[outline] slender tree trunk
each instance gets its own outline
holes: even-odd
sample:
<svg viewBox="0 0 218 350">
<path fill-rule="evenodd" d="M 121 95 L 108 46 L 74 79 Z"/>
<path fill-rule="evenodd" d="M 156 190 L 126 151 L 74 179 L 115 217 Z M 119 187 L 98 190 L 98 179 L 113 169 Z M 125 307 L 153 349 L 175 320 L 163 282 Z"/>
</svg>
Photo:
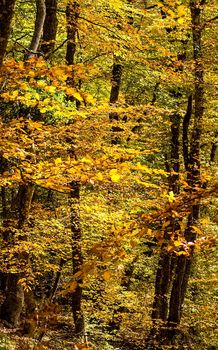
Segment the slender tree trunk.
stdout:
<svg viewBox="0 0 218 350">
<path fill-rule="evenodd" d="M 70 197 L 71 215 L 72 246 L 72 255 L 73 275 L 80 271 L 83 263 L 82 250 L 81 243 L 82 245 L 82 232 L 81 228 L 79 208 L 80 204 L 80 194 L 81 184 L 77 181 L 72 181 L 70 185 L 71 189 Z M 75 62 L 76 44 L 76 39 L 78 28 L 78 23 L 79 13 L 80 9 L 78 1 L 68 1 L 66 9 L 67 31 L 67 42 L 66 61 L 68 65 L 72 65 L 72 77 L 68 80 L 68 84 L 73 87 L 75 87 L 74 70 L 73 66 Z M 82 293 L 83 291 L 81 286 L 82 282 L 82 279 L 78 279 L 78 284 L 71 298 L 71 306 L 75 328 L 75 334 L 79 336 L 83 336 L 84 330 L 84 320 L 82 308 Z M 71 153 L 72 157 L 75 157 L 75 153 L 72 145 Z M 77 103 L 77 109 L 79 106 Z"/>
<path fill-rule="evenodd" d="M 111 105 L 115 105 L 117 103 L 119 96 L 123 68 L 121 64 L 118 61 L 120 60 L 116 57 L 114 57 L 114 61 L 112 69 L 111 86 L 110 97 L 109 101 Z M 117 134 L 119 132 L 123 130 L 123 129 L 117 126 L 112 126 L 112 139 L 111 144 L 116 144 L 120 143 L 120 139 Z M 119 116 L 116 112 L 112 112 L 109 114 L 109 118 L 111 122 L 119 120 Z"/>
<path fill-rule="evenodd" d="M 200 185 L 200 146 L 202 126 L 204 92 L 203 71 L 203 67 L 201 59 L 201 15 L 203 8 L 199 5 L 199 1 L 190 0 L 190 6 L 192 22 L 193 48 L 195 65 L 194 76 L 194 96 L 190 95 L 188 99 L 187 111 L 183 121 L 183 155 L 184 163 L 187 174 L 187 181 L 190 187 L 190 196 Z M 181 320 L 182 313 L 182 309 L 191 269 L 193 257 L 193 249 L 191 249 L 189 256 L 184 256 L 174 257 L 174 267 L 170 269 L 175 272 L 172 281 L 172 288 L 170 292 L 170 278 L 167 268 L 171 257 L 166 253 L 166 261 L 162 262 L 163 258 L 160 259 L 156 279 L 155 293 L 152 317 L 153 319 L 158 318 L 165 322 L 164 328 L 159 334 L 157 339 L 159 344 L 154 348 L 159 349 L 163 344 L 169 346 L 175 344 L 174 337 L 178 332 L 178 326 Z M 169 188 L 175 193 L 179 193 L 178 183 L 179 161 L 179 121 L 173 120 L 172 121 L 171 133 L 172 137 L 171 142 L 171 166 L 174 172 L 169 181 Z M 199 218 L 199 205 L 193 205 L 191 214 L 189 214 L 187 225 L 184 235 L 187 242 L 194 242 L 196 238 L 196 234 L 192 228 L 197 222 Z M 194 106 L 193 115 L 194 123 L 192 131 L 190 145 L 189 144 L 189 126 L 193 107 L 191 102 L 194 97 Z M 164 301 L 169 293 L 169 304 L 167 307 Z M 164 287 L 160 286 L 164 278 Z M 204 0 L 200 3 L 203 7 Z"/>
<path fill-rule="evenodd" d="M 58 21 L 57 18 L 57 0 L 45 0 L 46 10 L 46 14 L 44 22 L 42 42 L 40 50 L 45 56 L 46 58 L 50 56 L 55 47 L 55 42 L 56 38 Z"/>
<path fill-rule="evenodd" d="M 13 15 L 14 11 L 15 0 L 0 0 L 0 66 L 2 65 L 7 46 L 10 33 L 10 28 Z"/>
<path fill-rule="evenodd" d="M 72 242 L 72 253 L 73 273 L 74 275 L 80 271 L 83 263 L 82 251 L 81 249 L 82 233 L 80 221 L 79 207 L 80 203 L 80 183 L 76 182 L 71 182 L 71 196 L 70 194 L 71 201 L 71 220 Z M 80 284 L 82 283 L 82 279 L 78 279 L 78 285 L 72 296 L 72 302 L 71 306 L 72 308 L 73 316 L 75 327 L 75 333 L 78 335 L 83 335 L 84 329 L 84 320 L 81 303 L 82 301 L 82 288 Z"/>
<path fill-rule="evenodd" d="M 199 1 L 194 1 L 190 0 L 190 6 L 192 22 L 193 45 L 194 59 L 195 63 L 194 78 L 194 122 L 190 144 L 190 150 L 189 152 L 188 137 L 188 128 L 192 110 L 192 100 L 191 95 L 189 98 L 187 112 L 183 122 L 183 153 L 185 166 L 187 173 L 187 180 L 190 187 L 190 196 L 201 185 L 200 180 L 200 147 L 202 126 L 204 95 L 203 66 L 201 60 L 202 53 L 201 36 L 201 14 L 204 8 L 199 6 Z M 165 332 L 166 341 L 165 344 L 173 344 L 174 340 L 174 337 L 178 332 L 177 328 L 181 320 L 182 313 L 182 309 L 189 278 L 190 276 L 194 250 L 191 248 L 189 256 L 179 256 L 177 259 L 177 263 L 170 298 L 167 333 Z M 187 243 L 196 241 L 196 232 L 192 229 L 199 219 L 200 205 L 198 204 L 192 206 L 192 211 L 189 215 L 187 225 L 185 232 L 185 238 Z M 203 7 L 204 0 L 200 3 Z"/>
<path fill-rule="evenodd" d="M 76 43 L 76 39 L 78 28 L 79 9 L 79 5 L 78 1 L 69 1 L 66 8 L 67 31 L 67 46 L 66 57 L 66 61 L 68 65 L 72 65 L 75 63 Z"/>
<path fill-rule="evenodd" d="M 176 258 L 170 253 L 166 251 L 166 243 L 164 243 L 161 248 L 160 256 L 156 276 L 154 299 L 153 305 L 152 318 L 154 321 L 155 326 L 161 321 L 166 321 L 167 319 L 169 307 L 168 300 L 168 294 L 170 289 L 172 278 L 172 273 L 175 267 L 176 262 Z M 180 115 L 175 114 L 170 117 L 171 123 L 171 148 L 170 161 L 168 162 L 168 166 L 170 173 L 168 180 L 169 184 L 169 190 L 173 192 L 175 195 L 179 193 L 179 172 L 180 166 L 179 153 L 180 143 L 179 145 L 180 123 Z M 169 226 L 172 232 L 173 232 L 179 229 L 179 225 L 176 220 L 171 218 L 167 219 L 171 222 Z M 165 232 L 165 239 L 168 240 L 169 238 L 168 232 Z M 156 332 L 155 328 L 152 333 Z"/>
<path fill-rule="evenodd" d="M 6 194 L 6 190 L 3 186 L 1 189 L 1 201 L 2 211 L 1 215 L 2 221 L 2 226 L 5 227 L 7 222 L 7 203 Z M 1 271 L 0 272 L 0 290 L 4 292 L 6 291 L 7 279 L 7 275 L 5 272 Z M 2 237 L 5 242 L 8 238 L 7 235 L 4 231 L 4 235 L 2 232 Z M 2 172 L 3 171 L 0 171 L 0 175 Z"/>
<path fill-rule="evenodd" d="M 36 0 L 36 13 L 35 22 L 34 31 L 31 42 L 29 48 L 28 52 L 25 56 L 25 59 L 27 59 L 36 54 L 39 47 L 41 37 L 43 32 L 43 28 L 46 14 L 46 10 L 45 1 L 43 0 Z"/>
</svg>

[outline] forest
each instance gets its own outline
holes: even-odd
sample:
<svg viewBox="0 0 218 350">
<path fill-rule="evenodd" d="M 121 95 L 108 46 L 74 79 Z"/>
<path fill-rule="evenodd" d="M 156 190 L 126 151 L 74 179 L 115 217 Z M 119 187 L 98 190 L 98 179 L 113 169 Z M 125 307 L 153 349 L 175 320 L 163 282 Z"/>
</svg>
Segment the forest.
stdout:
<svg viewBox="0 0 218 350">
<path fill-rule="evenodd" d="M 0 350 L 218 350 L 217 320 L 218 274 L 216 246 L 218 229 L 218 174 L 217 161 L 218 125 L 218 2 L 214 0 L 0 0 Z"/>
</svg>

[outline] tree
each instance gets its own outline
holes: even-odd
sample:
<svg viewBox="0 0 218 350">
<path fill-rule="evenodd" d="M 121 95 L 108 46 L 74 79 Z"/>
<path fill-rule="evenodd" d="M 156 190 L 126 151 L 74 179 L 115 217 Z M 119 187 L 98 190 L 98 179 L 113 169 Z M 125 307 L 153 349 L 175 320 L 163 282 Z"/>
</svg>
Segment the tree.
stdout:
<svg viewBox="0 0 218 350">
<path fill-rule="evenodd" d="M 2 0 L 0 3 L 0 12 L 1 16 L 0 27 L 0 39 L 1 37 L 0 44 L 0 65 L 2 65 L 7 46 L 10 33 L 10 28 L 14 10 L 15 0 L 13 1 L 8 0 L 6 1 Z"/>
<path fill-rule="evenodd" d="M 213 279 L 205 269 L 204 249 L 213 260 L 214 234 L 217 226 L 213 197 L 218 189 L 215 180 L 216 140 L 215 119 L 217 115 L 214 105 L 216 73 L 215 33 L 216 17 L 212 15 L 216 2 L 193 1 L 124 1 L 45 1 L 15 3 L 13 16 L 16 26 L 8 24 L 12 30 L 3 35 L 8 44 L 4 50 L 0 75 L 1 91 L 0 184 L 1 188 L 0 285 L 2 294 L 1 317 L 14 326 L 18 324 L 44 347 L 43 335 L 54 327 L 52 322 L 58 322 L 57 330 L 62 327 L 57 313 L 68 317 L 69 309 L 73 316 L 74 326 L 71 336 L 75 342 L 83 341 L 77 347 L 89 348 L 86 331 L 90 332 L 95 346 L 103 348 L 191 348 L 191 341 L 201 349 L 216 343 L 209 338 L 214 326 L 209 330 L 199 325 L 200 313 L 204 320 L 210 318 L 202 313 L 205 304 L 214 307 L 214 294 L 201 294 Z M 209 264 L 208 271 L 213 271 L 213 265 Z M 62 307 L 63 302 L 71 308 Z M 56 348 L 53 342 L 49 347 Z"/>
</svg>

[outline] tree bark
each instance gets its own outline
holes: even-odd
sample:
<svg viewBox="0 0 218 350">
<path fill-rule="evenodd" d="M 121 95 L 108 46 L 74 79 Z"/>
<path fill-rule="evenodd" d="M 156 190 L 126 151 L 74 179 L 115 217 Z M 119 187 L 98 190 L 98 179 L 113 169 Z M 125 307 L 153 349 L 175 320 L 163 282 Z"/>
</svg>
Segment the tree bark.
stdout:
<svg viewBox="0 0 218 350">
<path fill-rule="evenodd" d="M 79 272 L 81 269 L 83 262 L 82 250 L 81 246 L 82 242 L 82 231 L 80 221 L 79 207 L 80 203 L 80 192 L 81 184 L 77 181 L 72 181 L 70 185 L 71 189 L 70 195 L 71 217 L 72 246 L 72 255 L 73 275 Z M 80 9 L 78 1 L 67 2 L 66 12 L 67 28 L 67 43 L 66 60 L 67 64 L 73 66 L 75 62 L 76 44 L 76 37 L 78 29 L 78 21 Z M 84 332 L 84 320 L 82 308 L 82 294 L 83 292 L 81 284 L 82 284 L 82 278 L 79 278 L 77 286 L 71 297 L 71 307 L 73 315 L 74 324 L 75 328 L 75 334 L 82 336 Z M 74 67 L 72 67 L 72 77 L 68 80 L 68 84 L 73 87 L 75 87 L 74 71 Z M 72 148 L 70 152 L 73 158 L 75 154 L 73 143 Z M 76 107 L 79 108 L 79 104 L 76 103 Z"/>
<path fill-rule="evenodd" d="M 80 271 L 83 263 L 83 259 L 81 247 L 82 233 L 80 221 L 79 209 L 80 197 L 80 183 L 75 181 L 71 183 L 71 192 L 70 196 L 71 200 L 71 220 L 72 242 L 72 254 L 73 272 L 73 276 Z M 82 281 L 82 278 L 79 278 L 78 283 L 76 289 L 72 295 L 72 302 L 71 307 L 72 309 L 75 328 L 75 333 L 78 335 L 83 335 L 84 329 L 84 320 L 81 303 L 82 301 L 82 289 L 81 285 Z"/>
<path fill-rule="evenodd" d="M 201 60 L 202 52 L 201 37 L 202 33 L 201 24 L 201 15 L 203 8 L 199 7 L 199 2 L 190 0 L 190 6 L 192 22 L 193 48 L 195 66 L 194 73 L 194 123 L 191 137 L 190 148 L 190 152 L 188 157 L 186 144 L 184 161 L 189 161 L 186 166 L 187 174 L 187 180 L 190 187 L 190 195 L 201 185 L 200 180 L 200 147 L 202 127 L 202 122 L 204 106 L 203 107 L 204 99 L 204 81 L 203 77 L 204 73 L 203 66 Z M 175 328 L 170 332 L 172 338 L 174 335 L 175 329 L 181 320 L 182 308 L 190 274 L 193 257 L 193 249 L 191 249 L 189 256 L 180 256 L 178 259 L 177 267 L 171 293 L 168 323 L 169 327 Z M 187 243 L 196 241 L 196 233 L 192 227 L 198 223 L 200 212 L 200 205 L 192 205 L 192 211 L 188 218 L 187 227 L 185 231 L 185 238 Z M 187 113 L 191 113 L 190 99 Z M 185 134 L 187 136 L 187 130 Z"/>
<path fill-rule="evenodd" d="M 153 320 L 158 319 L 165 322 L 162 329 L 156 337 L 159 344 L 155 348 L 159 349 L 163 345 L 172 346 L 175 342 L 174 336 L 178 334 L 178 326 L 181 320 L 183 305 L 189 278 L 190 276 L 194 250 L 190 248 L 190 254 L 171 258 L 171 272 L 174 271 L 174 277 L 170 276 L 169 269 L 170 253 L 166 253 L 165 262 L 163 257 L 164 251 L 162 250 L 156 277 L 155 293 L 152 316 Z M 201 14 L 204 8 L 199 5 L 199 1 L 190 0 L 190 6 L 192 25 L 193 47 L 193 53 L 195 65 L 194 74 L 194 94 L 189 96 L 186 115 L 183 120 L 183 158 L 190 195 L 196 191 L 196 188 L 200 186 L 200 148 L 202 125 L 204 94 L 203 67 L 201 58 L 202 54 L 201 37 Z M 169 187 L 175 194 L 179 193 L 178 181 L 179 165 L 179 119 L 171 119 L 171 155 L 170 168 L 174 171 L 169 180 Z M 192 205 L 191 212 L 188 217 L 187 226 L 184 235 L 187 243 L 194 242 L 196 238 L 196 234 L 192 227 L 196 224 L 199 218 L 199 205 Z M 193 114 L 193 127 L 189 144 L 189 125 Z M 169 305 L 167 306 L 165 299 L 169 293 Z M 170 280 L 172 280 L 172 287 L 170 292 Z M 194 108 L 192 105 L 192 99 L 194 99 Z M 162 287 L 162 280 L 164 280 L 164 287 Z M 172 265 L 172 258 L 174 261 Z"/>
<path fill-rule="evenodd" d="M 42 42 L 40 50 L 44 55 L 47 59 L 55 48 L 55 42 L 57 31 L 58 22 L 57 17 L 57 0 L 45 0 L 46 10 L 46 14 L 44 22 Z"/>
<path fill-rule="evenodd" d="M 118 60 L 115 56 L 115 63 L 114 61 L 112 69 L 111 86 L 110 98 L 109 101 L 111 105 L 114 105 L 118 101 L 120 89 L 122 74 L 123 68 L 121 64 L 117 62 L 116 61 L 118 61 Z M 123 129 L 117 126 L 112 126 L 112 132 L 113 134 L 111 144 L 116 144 L 120 143 L 120 139 L 117 135 L 117 132 L 119 132 L 123 130 Z M 119 117 L 116 112 L 112 112 L 109 114 L 109 118 L 112 123 L 115 120 L 119 121 Z"/>
<path fill-rule="evenodd" d="M 43 0 L 36 0 L 36 14 L 35 21 L 34 32 L 32 38 L 27 54 L 25 55 L 25 59 L 27 59 L 36 54 L 39 47 L 41 37 L 43 32 L 43 28 L 46 14 L 46 10 L 45 1 Z"/>
<path fill-rule="evenodd" d="M 21 277 L 25 267 L 28 259 L 28 253 L 20 253 L 17 257 L 18 266 L 21 263 L 20 269 L 22 272 L 8 273 L 7 278 L 6 297 L 1 307 L 1 312 L 0 317 L 10 323 L 11 325 L 15 326 L 19 323 L 20 316 L 24 303 L 24 292 L 22 287 L 19 283 L 19 280 Z M 30 207 L 32 200 L 34 190 L 34 186 L 30 184 L 31 185 L 24 185 L 20 187 L 18 194 L 19 201 L 18 202 L 19 217 L 18 222 L 18 229 L 22 230 L 28 219 Z"/>
<path fill-rule="evenodd" d="M 68 65 L 72 65 L 75 63 L 76 43 L 76 37 L 78 29 L 79 8 L 79 4 L 77 0 L 72 2 L 68 2 L 66 9 L 67 30 L 67 46 L 66 57 L 66 61 Z"/>
<path fill-rule="evenodd" d="M 15 0 L 0 0 L 0 66 L 2 65 L 7 46 L 10 33 L 10 31 L 11 23 L 14 11 Z"/>
</svg>

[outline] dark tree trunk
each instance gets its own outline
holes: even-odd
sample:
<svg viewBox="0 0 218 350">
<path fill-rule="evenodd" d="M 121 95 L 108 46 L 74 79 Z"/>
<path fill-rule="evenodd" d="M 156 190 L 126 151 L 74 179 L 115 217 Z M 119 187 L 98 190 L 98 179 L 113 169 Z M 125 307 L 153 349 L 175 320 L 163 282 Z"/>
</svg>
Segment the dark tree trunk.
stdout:
<svg viewBox="0 0 218 350">
<path fill-rule="evenodd" d="M 76 84 L 75 80 L 74 66 L 75 62 L 76 46 L 76 39 L 78 32 L 78 22 L 80 10 L 80 7 L 78 1 L 74 1 L 72 2 L 68 2 L 67 5 L 66 10 L 67 32 L 67 43 L 66 58 L 66 62 L 68 65 L 72 65 L 72 74 L 70 78 L 68 78 L 68 82 L 69 86 L 76 88 L 76 85 L 80 88 L 81 86 L 81 80 L 80 82 Z M 70 101 L 75 101 L 77 109 L 79 109 L 82 102 L 78 100 L 71 96 L 69 96 L 68 99 Z"/>
<path fill-rule="evenodd" d="M 123 67 L 120 63 L 116 62 L 117 58 L 115 56 L 115 61 L 113 65 L 112 71 L 111 84 L 111 88 L 110 97 L 109 101 L 111 105 L 114 105 L 118 101 L 120 89 L 122 74 Z M 120 143 L 120 139 L 118 135 L 116 134 L 118 133 L 123 130 L 123 129 L 117 126 L 112 126 L 112 144 L 116 144 Z M 116 112 L 112 112 L 109 114 L 109 118 L 111 122 L 119 120 L 119 116 Z"/>
<path fill-rule="evenodd" d="M 210 157 L 210 163 L 211 163 L 215 162 L 217 147 L 217 141 L 215 140 L 212 144 L 211 148 Z M 215 138 L 217 138 L 218 136 L 218 132 L 215 133 Z"/>
<path fill-rule="evenodd" d="M 76 43 L 76 39 L 78 28 L 79 9 L 79 5 L 77 1 L 73 1 L 68 3 L 66 9 L 67 30 L 67 44 L 66 61 L 68 65 L 72 65 L 75 63 Z"/>
<path fill-rule="evenodd" d="M 7 224 L 7 203 L 6 194 L 6 190 L 3 186 L 1 189 L 1 201 L 2 211 L 1 215 L 2 219 L 2 225 L 4 228 Z M 0 272 L 0 290 L 4 292 L 6 291 L 7 281 L 7 275 L 5 272 L 1 271 Z M 2 233 L 2 239 L 6 241 L 8 237 L 6 232 Z M 1 174 L 3 169 L 1 169 L 0 174 Z"/>
<path fill-rule="evenodd" d="M 55 42 L 56 38 L 58 21 L 57 20 L 57 0 L 45 0 L 46 10 L 46 14 L 44 22 L 42 42 L 40 50 L 44 55 L 46 58 L 50 56 L 55 47 Z"/>
<path fill-rule="evenodd" d="M 117 102 L 118 100 L 120 88 L 121 83 L 122 71 L 122 65 L 119 63 L 114 62 L 112 70 L 112 76 L 111 81 L 112 87 L 111 85 L 110 99 L 110 103 L 113 104 Z"/>
<path fill-rule="evenodd" d="M 183 157 L 185 169 L 188 174 L 189 171 L 189 166 L 190 162 L 189 155 L 189 136 L 188 138 L 189 125 L 192 114 L 192 96 L 191 94 L 188 98 L 187 109 L 186 113 L 183 119 L 183 134 L 182 138 L 183 144 Z"/>
<path fill-rule="evenodd" d="M 72 242 L 72 253 L 73 273 L 74 275 L 80 271 L 83 263 L 83 260 L 81 247 L 82 233 L 81 229 L 79 209 L 80 197 L 80 183 L 74 181 L 71 184 L 71 196 L 70 194 L 71 202 L 71 220 Z M 75 327 L 75 333 L 79 335 L 79 334 L 83 335 L 84 329 L 84 321 L 81 303 L 82 301 L 82 288 L 80 284 L 83 282 L 81 277 L 77 282 L 78 282 L 77 288 L 72 295 L 72 302 L 71 306 L 72 308 L 73 316 Z"/>
<path fill-rule="evenodd" d="M 12 273 L 8 273 L 7 276 L 6 297 L 1 307 L 1 318 L 5 320 L 14 326 L 18 324 L 23 306 L 24 302 L 24 294 L 22 286 L 18 283 L 23 274 L 25 268 L 28 261 L 28 253 L 20 253 L 17 257 L 17 262 L 19 269 L 23 272 Z M 34 190 L 34 186 L 32 184 L 20 186 L 18 194 L 18 210 L 19 214 L 18 225 L 18 229 L 22 230 L 28 219 L 31 204 Z"/>
<path fill-rule="evenodd" d="M 13 15 L 14 11 L 15 0 L 0 0 L 0 66 L 1 66 L 3 61 L 7 46 L 10 33 L 10 28 Z"/>
<path fill-rule="evenodd" d="M 80 192 L 81 184 L 77 181 L 72 181 L 70 185 L 71 187 L 70 199 L 71 213 L 71 220 L 72 242 L 72 255 L 73 275 L 80 271 L 83 263 L 82 250 L 82 233 L 80 221 L 79 204 L 80 206 Z M 78 21 L 80 9 L 78 1 L 74 1 L 72 2 L 68 2 L 66 9 L 67 31 L 67 42 L 66 61 L 68 65 L 72 65 L 72 77 L 68 80 L 68 84 L 73 87 L 75 87 L 74 70 L 73 66 L 75 62 L 76 44 L 76 38 L 78 30 Z M 76 288 L 72 295 L 71 306 L 75 328 L 75 334 L 83 336 L 84 331 L 84 320 L 82 308 L 82 293 L 83 291 L 81 286 L 82 282 L 82 278 L 79 278 L 77 287 Z M 75 153 L 73 143 L 72 148 L 70 152 L 72 157 L 75 157 Z M 77 108 L 79 108 L 79 103 L 76 103 Z"/>
<path fill-rule="evenodd" d="M 161 248 L 160 256 L 156 276 L 154 299 L 153 305 L 152 318 L 154 320 L 154 324 L 159 323 L 159 321 L 166 321 L 167 319 L 169 307 L 168 298 L 168 294 L 170 289 L 172 278 L 172 273 L 175 267 L 176 262 L 176 258 L 170 253 L 166 251 L 166 243 L 164 243 Z M 179 150 L 180 146 L 179 142 L 180 126 L 180 116 L 176 114 L 170 117 L 171 123 L 171 148 L 170 159 L 167 166 L 170 173 L 168 180 L 169 184 L 169 190 L 173 192 L 175 195 L 179 193 L 179 171 L 180 167 Z M 167 218 L 170 222 L 168 229 L 170 228 L 172 232 L 176 231 L 179 227 L 179 223 L 176 222 L 176 220 L 171 218 Z M 166 242 L 169 239 L 168 232 L 165 232 L 165 238 Z"/>
<path fill-rule="evenodd" d="M 24 303 L 24 294 L 22 286 L 18 284 L 18 282 L 20 278 L 20 274 L 8 274 L 7 281 L 7 293 L 6 298 L 3 303 L 1 307 L 1 318 L 9 323 L 13 326 L 17 326 L 19 322 L 20 318 L 20 316 Z"/>
<path fill-rule="evenodd" d="M 164 247 L 162 247 L 160 256 L 158 264 L 158 268 L 156 274 L 155 289 L 154 300 L 152 310 L 152 318 L 155 324 L 159 322 L 160 320 L 162 321 L 166 321 L 167 317 L 168 309 L 168 294 L 170 286 L 172 266 L 171 267 L 172 262 L 172 258 L 164 249 Z"/>
<path fill-rule="evenodd" d="M 174 259 L 172 271 L 174 270 L 172 282 L 172 289 L 168 288 L 170 285 L 170 276 L 168 266 L 169 266 L 170 254 L 166 253 L 166 261 L 163 261 L 163 257 L 160 258 L 156 279 L 155 293 L 152 317 L 154 321 L 156 318 L 165 322 L 164 326 L 156 338 L 158 342 L 157 346 L 152 345 L 154 349 L 159 349 L 162 345 L 175 346 L 175 340 L 174 336 L 178 334 L 178 326 L 181 320 L 183 304 L 190 275 L 193 257 L 193 249 L 190 249 L 189 255 L 184 255 L 172 258 Z M 189 95 L 186 115 L 183 120 L 183 158 L 186 171 L 187 181 L 190 187 L 189 191 L 191 196 L 200 185 L 200 146 L 202 126 L 204 92 L 203 69 L 201 58 L 201 14 L 203 7 L 198 7 L 198 1 L 190 0 L 190 6 L 192 22 L 193 48 L 195 65 L 194 78 L 194 110 L 192 106 L 192 95 Z M 172 121 L 171 133 L 172 137 L 171 142 L 171 166 L 174 172 L 169 181 L 169 188 L 175 193 L 179 193 L 178 183 L 179 161 L 179 120 L 173 119 Z M 196 234 L 192 227 L 196 224 L 199 218 L 199 204 L 192 206 L 188 219 L 187 226 L 184 235 L 187 242 L 194 242 L 196 238 Z M 194 121 L 190 143 L 189 145 L 189 126 L 192 113 L 192 108 Z M 169 305 L 163 302 L 169 294 Z M 165 290 L 161 287 L 162 279 L 164 280 Z M 204 5 L 204 0 L 201 3 Z"/>
</svg>

